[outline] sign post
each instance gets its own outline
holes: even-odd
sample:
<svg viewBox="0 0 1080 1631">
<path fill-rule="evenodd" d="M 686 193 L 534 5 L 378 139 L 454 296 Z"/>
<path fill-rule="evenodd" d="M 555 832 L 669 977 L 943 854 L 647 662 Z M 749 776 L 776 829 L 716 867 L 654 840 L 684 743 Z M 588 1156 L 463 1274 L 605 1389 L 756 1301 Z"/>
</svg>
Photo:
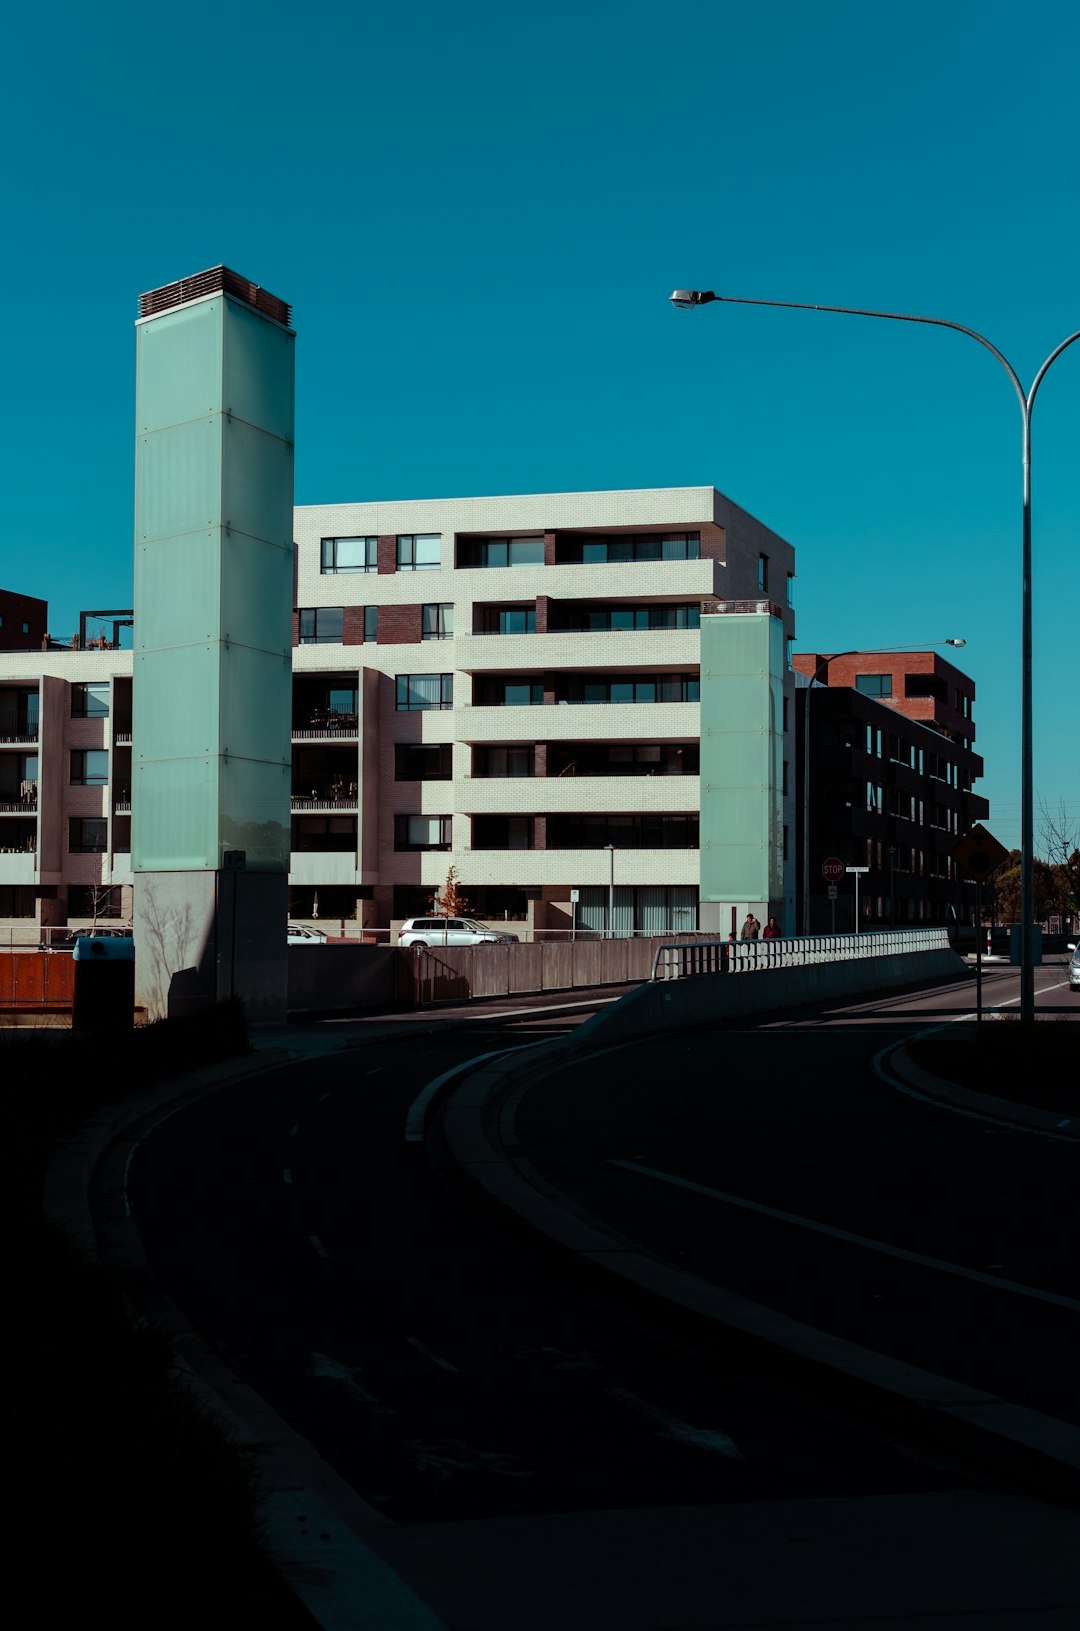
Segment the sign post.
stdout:
<svg viewBox="0 0 1080 1631">
<path fill-rule="evenodd" d="M 1007 857 L 1008 853 L 1002 844 L 980 824 L 976 824 L 957 843 L 950 852 L 952 858 L 961 870 L 974 880 L 976 885 L 975 914 L 977 1027 L 981 1026 L 983 1016 L 982 1005 L 982 926 L 981 887 L 984 879 L 989 878 Z"/>
<path fill-rule="evenodd" d="M 579 898 L 579 888 L 572 888 L 570 892 L 570 898 L 572 910 L 572 942 L 576 940 L 576 921 L 577 909 Z"/>
<path fill-rule="evenodd" d="M 847 873 L 854 875 L 854 907 L 855 919 L 853 932 L 857 934 L 860 932 L 859 927 L 859 877 L 870 870 L 868 866 L 852 867 L 845 868 Z"/>
<path fill-rule="evenodd" d="M 828 897 L 830 901 L 831 923 L 831 932 L 836 934 L 836 884 L 844 876 L 845 868 L 843 861 L 836 857 L 830 857 L 822 862 L 821 870 L 823 878 L 829 886 Z M 809 898 L 809 890 L 806 897 Z"/>
</svg>

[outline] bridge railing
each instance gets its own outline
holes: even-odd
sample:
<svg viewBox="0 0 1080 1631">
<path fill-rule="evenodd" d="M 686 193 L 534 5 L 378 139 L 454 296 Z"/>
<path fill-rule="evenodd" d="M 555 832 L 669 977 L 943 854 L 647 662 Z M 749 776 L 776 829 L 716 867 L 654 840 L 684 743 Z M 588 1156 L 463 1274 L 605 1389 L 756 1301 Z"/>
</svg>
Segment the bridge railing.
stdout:
<svg viewBox="0 0 1080 1631">
<path fill-rule="evenodd" d="M 948 929 L 927 927 L 922 929 L 873 931 L 857 934 L 824 934 L 782 939 L 744 941 L 716 940 L 679 940 L 657 947 L 650 977 L 653 982 L 720 973 L 746 973 L 889 955 L 949 949 Z"/>
</svg>

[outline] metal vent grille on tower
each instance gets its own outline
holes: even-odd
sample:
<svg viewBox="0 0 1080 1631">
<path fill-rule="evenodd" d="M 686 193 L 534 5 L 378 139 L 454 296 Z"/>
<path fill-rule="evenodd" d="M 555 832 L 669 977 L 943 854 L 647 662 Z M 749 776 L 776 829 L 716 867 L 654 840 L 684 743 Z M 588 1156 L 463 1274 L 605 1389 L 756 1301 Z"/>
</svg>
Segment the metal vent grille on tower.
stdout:
<svg viewBox="0 0 1080 1631">
<path fill-rule="evenodd" d="M 287 327 L 291 326 L 291 306 L 223 265 L 215 267 L 140 295 L 138 316 L 145 318 L 214 293 L 223 292 L 245 302 L 261 313 Z"/>
</svg>

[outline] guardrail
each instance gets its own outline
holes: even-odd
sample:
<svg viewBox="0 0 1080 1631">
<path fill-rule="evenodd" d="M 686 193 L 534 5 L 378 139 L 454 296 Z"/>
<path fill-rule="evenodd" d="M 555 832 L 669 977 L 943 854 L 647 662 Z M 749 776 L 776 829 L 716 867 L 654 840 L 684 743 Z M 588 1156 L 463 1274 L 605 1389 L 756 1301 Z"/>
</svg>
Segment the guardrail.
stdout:
<svg viewBox="0 0 1080 1631">
<path fill-rule="evenodd" d="M 797 967 L 897 954 L 950 949 L 949 932 L 944 927 L 909 930 L 889 930 L 850 934 L 811 935 L 785 939 L 742 941 L 718 940 L 682 940 L 657 947 L 649 979 L 653 982 L 720 973 L 745 973 L 784 967 Z"/>
</svg>

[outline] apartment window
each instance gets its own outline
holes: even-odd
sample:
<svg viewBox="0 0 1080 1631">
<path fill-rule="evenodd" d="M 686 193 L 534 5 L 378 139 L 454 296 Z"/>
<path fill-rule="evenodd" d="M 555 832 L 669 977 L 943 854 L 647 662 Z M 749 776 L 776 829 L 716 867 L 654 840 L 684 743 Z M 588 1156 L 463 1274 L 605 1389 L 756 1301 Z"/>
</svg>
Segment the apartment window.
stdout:
<svg viewBox="0 0 1080 1631">
<path fill-rule="evenodd" d="M 398 814 L 394 817 L 395 827 L 395 851 L 417 851 L 450 850 L 452 819 L 449 815 L 437 816 Z"/>
<path fill-rule="evenodd" d="M 698 559 L 700 555 L 700 535 L 695 532 L 629 537 L 613 537 L 584 541 L 582 551 L 582 559 L 585 564 Z"/>
<path fill-rule="evenodd" d="M 487 633 L 510 634 L 521 634 L 534 633 L 536 629 L 536 613 L 534 607 L 507 607 L 491 606 L 485 608 L 483 614 L 483 631 Z"/>
<path fill-rule="evenodd" d="M 291 848 L 300 853 L 324 852 L 329 853 L 355 853 L 357 844 L 357 823 L 355 817 L 341 816 L 304 816 L 293 820 Z"/>
<path fill-rule="evenodd" d="M 425 535 L 397 535 L 397 570 L 402 571 L 436 569 L 441 565 L 441 534 L 427 534 Z"/>
<path fill-rule="evenodd" d="M 695 629 L 700 627 L 700 604 L 669 605 L 662 604 L 651 606 L 586 608 L 583 625 L 588 632 L 607 631 L 682 629 Z"/>
<path fill-rule="evenodd" d="M 697 815 L 606 815 L 548 814 L 547 819 L 547 849 L 603 849 L 612 844 L 618 849 L 696 849 L 699 841 L 699 819 Z"/>
<path fill-rule="evenodd" d="M 543 681 L 524 678 L 506 678 L 490 676 L 478 676 L 474 684 L 474 698 L 478 706 L 529 706 L 542 704 L 544 700 Z"/>
<path fill-rule="evenodd" d="M 759 554 L 758 565 L 758 586 L 759 592 L 767 592 L 769 585 L 769 557 L 765 554 Z"/>
<path fill-rule="evenodd" d="M 523 538 L 481 539 L 463 544 L 461 564 L 483 568 L 512 567 L 544 564 L 544 536 Z"/>
<path fill-rule="evenodd" d="M 396 743 L 395 748 L 395 781 L 447 781 L 452 779 L 452 744 L 420 744 Z"/>
<path fill-rule="evenodd" d="M 423 604 L 422 611 L 422 640 L 450 639 L 453 635 L 454 621 L 454 609 L 452 603 Z"/>
<path fill-rule="evenodd" d="M 789 762 L 785 759 L 782 763 L 782 795 L 787 796 L 789 792 Z"/>
<path fill-rule="evenodd" d="M 472 825 L 472 844 L 474 849 L 491 850 L 528 850 L 533 848 L 534 825 L 532 816 L 523 817 L 491 815 L 474 817 Z"/>
<path fill-rule="evenodd" d="M 449 673 L 397 675 L 396 679 L 396 711 L 426 711 L 451 709 L 453 705 L 453 675 Z"/>
<path fill-rule="evenodd" d="M 879 814 L 882 812 L 883 789 L 878 785 L 867 782 L 866 787 L 866 806 L 868 811 Z"/>
<path fill-rule="evenodd" d="M 95 786 L 105 785 L 108 781 L 108 751 L 96 749 L 94 750 L 72 750 L 70 757 L 70 784 L 77 786 Z"/>
<path fill-rule="evenodd" d="M 321 574 L 331 574 L 378 572 L 377 537 L 352 537 L 348 538 L 322 538 L 321 543 Z"/>
<path fill-rule="evenodd" d="M 789 698 L 785 695 L 782 700 L 782 728 L 783 732 L 787 732 L 789 728 Z"/>
<path fill-rule="evenodd" d="M 332 608 L 320 607 L 299 610 L 299 641 L 301 645 L 325 643 L 341 643 L 343 639 L 343 607 Z"/>
<path fill-rule="evenodd" d="M 892 674 L 863 674 L 856 676 L 855 688 L 859 693 L 870 696 L 892 696 Z"/>
<path fill-rule="evenodd" d="M 377 643 L 377 628 L 378 624 L 377 607 L 373 606 L 364 606 L 363 611 L 363 639 L 365 643 Z"/>
<path fill-rule="evenodd" d="M 82 683 L 71 685 L 71 717 L 76 718 L 100 718 L 107 717 L 109 713 L 110 686 L 107 681 L 103 683 Z"/>
<path fill-rule="evenodd" d="M 794 589 L 795 577 L 795 573 L 788 573 L 786 583 L 786 593 L 787 605 L 794 608 L 795 602 L 795 593 Z"/>
<path fill-rule="evenodd" d="M 700 683 L 697 676 L 675 674 L 617 677 L 579 678 L 572 676 L 566 681 L 567 701 L 574 703 L 610 703 L 697 702 L 700 697 Z"/>
<path fill-rule="evenodd" d="M 473 776 L 480 779 L 500 779 L 530 777 L 534 775 L 534 749 L 530 746 L 506 747 L 478 746 L 473 749 Z"/>
<path fill-rule="evenodd" d="M 90 818 L 69 818 L 69 852 L 77 854 L 102 853 L 106 852 L 107 824 L 105 818 L 94 817 Z"/>
</svg>

